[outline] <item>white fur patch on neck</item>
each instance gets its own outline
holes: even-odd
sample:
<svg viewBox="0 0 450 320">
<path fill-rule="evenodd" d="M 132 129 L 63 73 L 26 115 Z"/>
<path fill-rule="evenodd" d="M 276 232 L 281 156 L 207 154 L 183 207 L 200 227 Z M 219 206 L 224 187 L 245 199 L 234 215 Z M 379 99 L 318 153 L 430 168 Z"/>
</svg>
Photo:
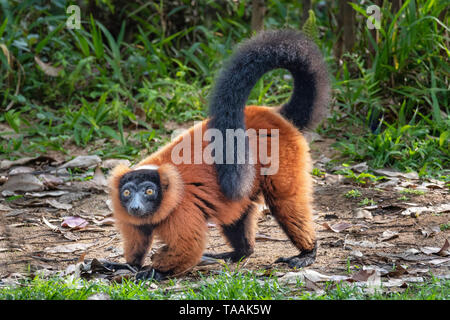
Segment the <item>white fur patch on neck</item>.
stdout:
<svg viewBox="0 0 450 320">
<path fill-rule="evenodd" d="M 133 168 L 133 171 L 138 170 L 158 170 L 159 166 L 155 165 L 141 165 L 143 166 L 139 166 L 135 168 Z"/>
</svg>

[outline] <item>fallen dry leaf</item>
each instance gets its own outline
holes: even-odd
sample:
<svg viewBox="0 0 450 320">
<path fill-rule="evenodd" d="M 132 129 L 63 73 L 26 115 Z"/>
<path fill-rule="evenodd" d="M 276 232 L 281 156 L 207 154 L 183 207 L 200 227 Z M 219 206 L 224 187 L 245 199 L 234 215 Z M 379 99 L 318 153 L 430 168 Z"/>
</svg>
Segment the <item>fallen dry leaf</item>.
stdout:
<svg viewBox="0 0 450 320">
<path fill-rule="evenodd" d="M 335 184 L 342 183 L 345 178 L 343 175 L 326 174 L 325 178 L 325 182 L 328 184 Z"/>
<path fill-rule="evenodd" d="M 71 243 L 73 244 L 61 245 L 53 247 L 48 247 L 44 249 L 44 252 L 49 253 L 72 253 L 76 251 L 83 251 L 94 245 L 95 244 L 89 243 Z"/>
<path fill-rule="evenodd" d="M 449 255 L 449 252 L 446 250 L 450 247 L 449 243 L 448 239 L 447 239 L 444 244 L 441 248 L 435 247 L 421 247 L 420 250 L 424 253 L 428 255 L 432 254 L 436 254 L 444 257 Z"/>
<path fill-rule="evenodd" d="M 432 237 L 441 232 L 440 226 L 439 225 L 435 225 L 435 226 L 428 227 L 424 227 L 420 229 L 421 234 L 427 238 Z"/>
<path fill-rule="evenodd" d="M 108 198 L 105 202 L 105 203 L 110 211 L 113 211 L 113 208 L 111 199 Z"/>
<path fill-rule="evenodd" d="M 14 175 L 26 173 L 30 173 L 34 171 L 35 171 L 32 167 L 20 166 L 16 167 L 14 167 L 14 168 L 10 170 L 8 174 L 11 176 Z"/>
<path fill-rule="evenodd" d="M 331 161 L 331 159 L 322 154 L 318 159 L 314 161 L 314 164 L 318 164 L 318 163 L 322 164 L 326 164 Z"/>
<path fill-rule="evenodd" d="M 364 256 L 362 252 L 358 250 L 352 250 L 350 253 L 350 255 L 356 258 L 362 258 Z"/>
<path fill-rule="evenodd" d="M 400 213 L 403 215 L 408 216 L 417 216 L 425 212 L 443 213 L 444 212 L 450 211 L 450 203 L 444 203 L 446 204 L 435 205 L 437 206 L 423 207 L 414 207 L 408 208 Z"/>
<path fill-rule="evenodd" d="M 14 175 L 9 177 L 7 181 L 0 189 L 0 191 L 18 192 L 22 192 L 41 191 L 44 189 L 44 185 L 37 177 L 32 174 L 26 173 Z"/>
<path fill-rule="evenodd" d="M 354 281 L 363 282 L 365 282 L 369 280 L 373 275 L 377 273 L 377 271 L 372 269 L 370 270 L 364 270 L 365 269 L 358 271 L 359 272 L 353 274 L 350 279 Z"/>
<path fill-rule="evenodd" d="M 29 192 L 25 193 L 25 196 L 32 197 L 36 197 L 38 198 L 51 196 L 52 197 L 58 197 L 62 195 L 70 193 L 68 192 L 70 191 L 62 190 L 55 190 L 57 191 L 52 191 L 34 192 Z"/>
<path fill-rule="evenodd" d="M 87 190 L 92 190 L 90 189 L 98 190 L 104 192 L 108 192 L 108 187 L 107 189 L 108 184 L 107 180 L 100 166 L 97 166 L 94 174 L 90 180 L 77 182 L 73 184 L 74 189 Z"/>
<path fill-rule="evenodd" d="M 325 293 L 325 291 L 316 283 L 311 281 L 307 278 L 306 277 L 304 284 L 305 289 L 310 291 L 314 291 L 316 294 L 321 295 Z"/>
<path fill-rule="evenodd" d="M 65 210 L 67 211 L 71 209 L 72 209 L 73 206 L 69 204 L 65 203 L 58 202 L 57 200 L 53 199 L 48 199 L 44 202 L 46 203 L 57 209 Z"/>
<path fill-rule="evenodd" d="M 334 232 L 338 233 L 355 225 L 344 222 L 338 223 L 331 226 L 326 222 L 322 224 L 322 226 L 329 230 L 330 230 Z"/>
<path fill-rule="evenodd" d="M 398 277 L 406 273 L 408 273 L 408 271 L 399 264 L 395 265 L 395 270 L 391 271 L 387 274 L 387 276 L 392 277 Z"/>
<path fill-rule="evenodd" d="M 39 157 L 26 157 L 12 161 L 8 160 L 4 160 L 0 161 L 0 170 L 6 170 L 14 166 L 17 166 L 26 164 L 38 158 Z"/>
<path fill-rule="evenodd" d="M 97 166 L 95 170 L 93 178 L 93 179 L 89 181 L 99 187 L 106 187 L 108 184 L 107 180 L 100 166 Z"/>
<path fill-rule="evenodd" d="M 383 242 L 381 241 L 386 241 L 400 237 L 399 236 L 399 232 L 397 231 L 385 230 L 379 238 L 378 236 L 378 241 Z"/>
<path fill-rule="evenodd" d="M 309 269 L 304 269 L 297 272 L 287 272 L 286 274 L 279 278 L 280 283 L 291 284 L 295 284 L 299 282 L 304 282 L 306 278 L 307 279 L 313 282 L 323 282 L 328 281 L 332 279 L 331 276 L 325 275 L 313 270 Z"/>
<path fill-rule="evenodd" d="M 418 254 L 420 251 L 414 248 L 410 248 L 409 250 L 408 248 L 405 252 L 406 255 L 413 254 Z"/>
<path fill-rule="evenodd" d="M 374 172 L 380 175 L 390 177 L 401 177 L 409 179 L 419 179 L 419 176 L 417 172 L 413 172 L 405 173 L 389 169 L 377 169 L 379 170 L 374 170 Z"/>
<path fill-rule="evenodd" d="M 64 179 L 60 177 L 54 176 L 56 175 L 46 174 L 40 174 L 39 177 L 41 179 L 45 186 L 49 187 L 50 188 L 55 188 L 55 187 L 64 183 Z"/>
<path fill-rule="evenodd" d="M 390 288 L 395 287 L 399 287 L 404 288 L 408 287 L 408 282 L 422 282 L 425 280 L 421 277 L 408 277 L 406 278 L 394 279 L 390 279 L 387 281 L 383 282 L 383 287 Z"/>
<path fill-rule="evenodd" d="M 375 290 L 380 288 L 382 281 L 381 283 L 381 278 L 379 272 L 376 271 L 378 270 L 365 270 L 363 269 L 352 275 L 350 279 L 346 281 L 361 283 L 363 284 L 365 288 L 363 290 L 368 293 L 372 294 L 376 291 Z"/>
<path fill-rule="evenodd" d="M 370 211 L 367 211 L 370 209 L 364 208 L 365 209 L 359 208 L 354 211 L 354 217 L 360 219 L 369 219 L 369 220 L 373 219 L 373 215 L 372 214 Z M 374 209 L 377 207 L 376 205 Z"/>
<path fill-rule="evenodd" d="M 382 182 L 380 182 L 376 184 L 377 188 L 387 188 L 396 187 L 399 183 L 400 179 L 398 178 L 396 178 L 390 177 L 388 181 Z"/>
<path fill-rule="evenodd" d="M 63 237 L 69 240 L 73 241 L 77 241 L 81 238 L 80 237 L 69 231 L 64 230 L 63 232 L 62 230 L 62 233 Z"/>
<path fill-rule="evenodd" d="M 63 227 L 69 228 L 77 230 L 77 229 L 81 229 L 87 226 L 88 224 L 88 222 L 84 219 L 80 217 L 72 216 L 70 216 L 65 218 L 61 225 Z"/>
<path fill-rule="evenodd" d="M 450 257 L 445 258 L 437 259 L 428 260 L 427 263 L 434 264 L 432 265 L 437 265 L 445 263 L 450 261 Z"/>
<path fill-rule="evenodd" d="M 436 189 L 445 189 L 445 182 L 443 181 L 434 180 L 436 181 L 432 183 L 426 182 L 424 182 L 415 189 L 423 191 L 429 191 L 429 189 L 435 190 Z"/>
<path fill-rule="evenodd" d="M 395 245 L 390 243 L 385 242 L 377 243 L 366 240 L 360 241 L 356 241 L 348 239 L 346 239 L 344 243 L 344 247 L 348 245 L 353 246 L 357 246 L 367 248 L 381 248 L 392 247 Z"/>
<path fill-rule="evenodd" d="M 107 226 L 111 225 L 114 225 L 115 221 L 115 219 L 111 217 L 107 217 L 109 218 L 105 218 L 99 221 L 94 219 L 93 222 L 97 225 L 109 225 Z"/>
<path fill-rule="evenodd" d="M 101 163 L 101 159 L 99 156 L 95 155 L 90 155 L 92 156 L 78 156 L 66 163 L 60 166 L 58 169 L 67 168 L 89 168 L 97 165 Z"/>
<path fill-rule="evenodd" d="M 444 244 L 440 250 L 437 254 L 443 256 L 448 256 L 449 254 L 448 249 L 450 245 L 448 240 L 447 238 Z"/>
<path fill-rule="evenodd" d="M 34 57 L 35 61 L 46 75 L 53 77 L 57 77 L 59 74 L 63 69 L 63 67 L 60 67 L 56 68 L 47 63 L 45 63 L 38 57 L 36 56 Z"/>
<path fill-rule="evenodd" d="M 11 211 L 12 209 L 9 207 L 5 205 L 0 203 L 0 211 L 7 212 Z"/>
<path fill-rule="evenodd" d="M 387 269 L 384 267 L 376 265 L 363 265 L 362 268 L 362 270 L 374 270 L 380 274 L 380 276 L 385 276 L 389 273 L 388 269 Z"/>
<path fill-rule="evenodd" d="M 375 253 L 376 256 L 382 257 L 386 259 L 394 261 L 394 262 L 400 259 L 405 261 L 414 262 L 420 262 L 429 263 L 427 262 L 431 260 L 434 258 L 428 255 L 415 253 L 410 253 L 410 250 L 407 250 L 407 252 L 400 253 L 378 252 Z M 385 244 L 390 244 L 388 243 L 382 243 Z"/>
<path fill-rule="evenodd" d="M 42 219 L 45 225 L 47 225 L 52 231 L 56 231 L 60 229 L 56 226 L 52 224 L 44 217 L 42 217 Z"/>
</svg>

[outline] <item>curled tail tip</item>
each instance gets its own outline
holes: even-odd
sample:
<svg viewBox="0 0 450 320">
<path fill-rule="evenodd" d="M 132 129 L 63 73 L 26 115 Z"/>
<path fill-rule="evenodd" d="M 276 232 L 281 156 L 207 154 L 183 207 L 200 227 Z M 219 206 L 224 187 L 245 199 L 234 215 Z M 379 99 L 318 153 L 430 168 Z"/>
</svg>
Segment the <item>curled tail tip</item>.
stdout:
<svg viewBox="0 0 450 320">
<path fill-rule="evenodd" d="M 288 70 L 294 77 L 294 88 L 289 102 L 282 106 L 279 112 L 299 129 L 308 128 L 318 123 L 325 116 L 329 100 L 330 90 L 327 66 L 317 45 L 303 33 L 297 30 L 286 29 L 264 31 L 241 43 L 224 65 L 217 78 L 209 100 L 209 114 L 210 118 L 208 126 L 220 130 L 224 136 L 227 129 L 245 129 L 244 108 L 251 90 L 259 79 L 267 72 L 279 68 Z M 249 193 L 254 179 L 252 171 L 237 164 L 216 165 L 219 186 L 228 199 L 238 199 Z M 226 149 L 222 154 L 226 155 Z"/>
</svg>

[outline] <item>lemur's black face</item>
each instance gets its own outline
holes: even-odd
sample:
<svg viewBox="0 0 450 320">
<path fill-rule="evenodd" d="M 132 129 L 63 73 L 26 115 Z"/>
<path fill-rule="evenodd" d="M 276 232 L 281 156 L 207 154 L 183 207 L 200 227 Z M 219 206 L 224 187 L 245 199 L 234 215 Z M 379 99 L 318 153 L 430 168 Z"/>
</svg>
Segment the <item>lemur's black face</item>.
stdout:
<svg viewBox="0 0 450 320">
<path fill-rule="evenodd" d="M 160 184 L 160 178 L 158 172 L 155 170 L 142 169 L 129 172 L 122 177 L 119 183 L 120 201 L 122 205 L 130 215 L 141 217 L 145 217 L 156 212 L 160 205 L 162 197 L 162 192 Z"/>
</svg>

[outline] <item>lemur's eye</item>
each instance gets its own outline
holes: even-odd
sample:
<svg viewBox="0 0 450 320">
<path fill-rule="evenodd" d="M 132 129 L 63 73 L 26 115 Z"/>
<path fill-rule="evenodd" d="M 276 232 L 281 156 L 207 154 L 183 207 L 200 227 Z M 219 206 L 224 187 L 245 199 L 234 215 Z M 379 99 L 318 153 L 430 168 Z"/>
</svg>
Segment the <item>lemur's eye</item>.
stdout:
<svg viewBox="0 0 450 320">
<path fill-rule="evenodd" d="M 127 189 L 123 191 L 123 196 L 128 197 L 130 195 L 130 191 Z"/>
<path fill-rule="evenodd" d="M 152 195 L 154 193 L 153 189 L 150 189 L 150 188 L 146 190 L 146 194 L 148 195 Z"/>
</svg>

